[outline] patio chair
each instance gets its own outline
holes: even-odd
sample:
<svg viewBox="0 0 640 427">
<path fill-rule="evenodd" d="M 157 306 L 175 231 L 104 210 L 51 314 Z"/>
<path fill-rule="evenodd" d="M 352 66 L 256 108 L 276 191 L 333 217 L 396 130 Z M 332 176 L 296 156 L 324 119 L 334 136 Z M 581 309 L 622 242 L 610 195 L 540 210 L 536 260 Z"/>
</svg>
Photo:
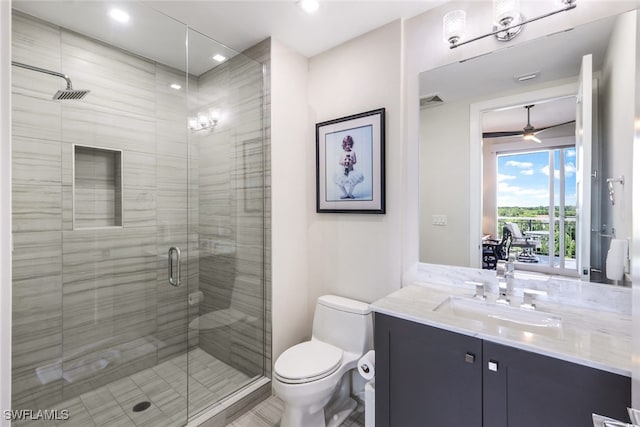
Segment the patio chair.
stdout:
<svg viewBox="0 0 640 427">
<path fill-rule="evenodd" d="M 515 223 L 508 222 L 503 228 L 503 239 L 506 235 L 507 247 L 506 253 L 508 254 L 512 248 L 519 248 L 522 250 L 517 254 L 516 259 L 521 262 L 535 263 L 539 262 L 539 259 L 533 250 L 540 249 L 541 245 L 540 240 L 534 236 L 524 236 L 518 225 Z"/>
</svg>

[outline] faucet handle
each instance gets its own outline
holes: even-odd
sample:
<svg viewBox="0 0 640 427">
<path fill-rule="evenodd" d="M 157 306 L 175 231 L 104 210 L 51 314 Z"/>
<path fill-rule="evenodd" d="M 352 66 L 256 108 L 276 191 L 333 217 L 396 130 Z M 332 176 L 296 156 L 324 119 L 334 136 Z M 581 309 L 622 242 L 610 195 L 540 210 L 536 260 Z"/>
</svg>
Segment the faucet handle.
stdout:
<svg viewBox="0 0 640 427">
<path fill-rule="evenodd" d="M 484 283 L 480 282 L 468 281 L 463 282 L 468 285 L 474 285 L 475 287 L 475 293 L 473 297 L 477 299 L 484 300 L 486 299 L 485 292 L 486 288 Z"/>
<path fill-rule="evenodd" d="M 546 296 L 548 292 L 534 289 L 527 288 L 523 289 L 523 297 L 523 301 L 520 307 L 524 309 L 531 310 L 535 310 L 535 305 L 534 300 L 536 296 Z"/>
</svg>

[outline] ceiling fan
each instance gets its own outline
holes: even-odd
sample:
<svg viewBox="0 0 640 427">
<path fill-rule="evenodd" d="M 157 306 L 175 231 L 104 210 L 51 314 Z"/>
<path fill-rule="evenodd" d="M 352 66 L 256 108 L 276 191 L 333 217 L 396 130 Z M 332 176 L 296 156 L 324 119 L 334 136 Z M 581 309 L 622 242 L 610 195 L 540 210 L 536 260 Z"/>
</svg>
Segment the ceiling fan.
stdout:
<svg viewBox="0 0 640 427">
<path fill-rule="evenodd" d="M 530 122 L 530 109 L 536 105 L 528 105 L 523 108 L 527 108 L 527 123 L 523 130 L 513 131 L 483 132 L 483 138 L 494 138 L 516 136 L 523 136 L 523 139 L 533 141 L 540 144 L 542 142 L 536 135 L 542 131 L 557 127 L 563 126 L 568 124 L 575 123 L 575 120 L 573 120 L 544 127 L 538 128 L 533 127 Z"/>
</svg>

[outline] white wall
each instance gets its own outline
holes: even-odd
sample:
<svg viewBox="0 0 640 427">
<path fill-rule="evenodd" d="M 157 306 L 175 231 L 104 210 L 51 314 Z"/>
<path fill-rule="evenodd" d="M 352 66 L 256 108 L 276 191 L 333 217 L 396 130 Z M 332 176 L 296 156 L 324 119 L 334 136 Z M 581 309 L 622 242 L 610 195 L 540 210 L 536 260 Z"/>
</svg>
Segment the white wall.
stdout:
<svg viewBox="0 0 640 427">
<path fill-rule="evenodd" d="M 308 60 L 272 38 L 271 53 L 271 107 L 272 215 L 272 285 L 273 299 L 272 306 L 273 318 L 272 355 L 274 361 L 287 348 L 301 341 L 310 334 L 311 310 L 307 303 L 309 282 L 308 233 L 309 212 L 312 201 L 311 192 L 315 188 L 314 177 L 310 172 L 314 169 L 313 124 L 310 119 L 307 98 Z"/>
<path fill-rule="evenodd" d="M 469 250 L 460 250 L 469 246 L 469 179 L 468 175 L 469 153 L 468 149 L 469 129 L 469 101 L 461 101 L 444 104 L 421 110 L 420 119 L 420 195 L 420 261 L 429 263 L 464 266 L 469 266 Z M 434 214 L 447 216 L 447 226 L 433 225 L 431 219 Z"/>
<path fill-rule="evenodd" d="M 11 55 L 11 1 L 0 1 L 0 350 L 0 403 L 0 425 L 9 426 L 11 422 L 5 419 L 1 411 L 11 409 L 11 282 L 11 157 Z"/>
<path fill-rule="evenodd" d="M 603 164 L 602 176 L 603 194 L 603 212 L 602 222 L 607 224 L 608 232 L 614 227 L 617 238 L 631 239 L 632 223 L 631 209 L 632 199 L 632 163 L 634 128 L 633 124 L 635 101 L 635 56 L 636 12 L 629 12 L 617 18 L 609 43 L 602 70 L 602 108 L 603 126 L 602 130 Z M 609 202 L 605 179 L 624 176 L 625 184 L 614 183 L 615 206 Z M 607 247 L 603 250 L 606 254 Z"/>
<path fill-rule="evenodd" d="M 309 305 L 313 306 L 318 296 L 329 293 L 371 302 L 399 288 L 401 275 L 402 183 L 402 113 L 402 23 L 398 20 L 309 59 L 309 103 L 311 110 L 311 124 L 383 107 L 386 108 L 386 215 L 315 213 L 315 137 L 302 141 L 307 150 L 307 186 L 306 211 L 309 217 L 308 240 L 309 269 L 307 277 L 309 285 Z"/>
</svg>

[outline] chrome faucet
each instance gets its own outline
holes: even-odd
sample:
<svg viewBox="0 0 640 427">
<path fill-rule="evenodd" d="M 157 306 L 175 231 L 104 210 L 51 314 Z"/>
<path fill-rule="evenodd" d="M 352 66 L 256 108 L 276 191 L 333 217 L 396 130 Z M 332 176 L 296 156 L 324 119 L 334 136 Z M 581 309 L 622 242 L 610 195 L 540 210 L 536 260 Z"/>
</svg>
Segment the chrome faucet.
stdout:
<svg viewBox="0 0 640 427">
<path fill-rule="evenodd" d="M 515 277 L 515 256 L 509 254 L 508 261 L 500 260 L 497 265 L 496 273 L 498 280 L 499 295 L 495 303 L 509 305 L 510 303 L 509 297 L 512 293 L 513 289 L 513 284 Z"/>
</svg>

